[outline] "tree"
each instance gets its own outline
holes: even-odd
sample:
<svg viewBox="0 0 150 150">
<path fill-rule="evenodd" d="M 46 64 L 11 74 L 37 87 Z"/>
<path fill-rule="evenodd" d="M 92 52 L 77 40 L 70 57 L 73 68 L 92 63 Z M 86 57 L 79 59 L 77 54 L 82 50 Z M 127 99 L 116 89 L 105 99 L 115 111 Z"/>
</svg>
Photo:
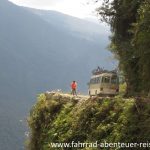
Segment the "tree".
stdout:
<svg viewBox="0 0 150 150">
<path fill-rule="evenodd" d="M 150 38 L 149 25 L 150 17 L 149 19 L 150 13 L 149 4 L 148 0 L 115 0 L 111 1 L 107 0 L 104 0 L 102 7 L 101 6 L 98 10 L 97 8 L 98 13 L 102 16 L 102 20 L 106 22 L 110 25 L 112 33 L 111 40 L 110 48 L 112 52 L 116 55 L 119 60 L 119 66 L 120 68 L 124 73 L 125 78 L 127 85 L 126 95 L 134 95 L 138 93 L 142 94 L 143 93 L 145 94 L 149 92 L 150 83 L 145 81 L 150 77 L 150 71 L 149 67 L 150 63 L 148 57 L 150 58 L 149 55 L 150 47 L 149 49 Z M 143 52 L 144 49 L 144 54 Z"/>
<path fill-rule="evenodd" d="M 139 16 L 136 23 L 134 25 L 134 30 L 133 28 L 134 33 L 133 40 L 132 38 L 132 43 L 136 50 L 135 53 L 136 57 L 140 58 L 139 59 L 139 70 L 138 70 L 140 75 L 140 79 L 141 83 L 140 82 L 141 92 L 144 93 L 149 93 L 150 91 L 150 79 L 149 81 L 150 75 L 150 2 L 149 0 L 145 0 L 142 4 L 139 10 Z"/>
</svg>

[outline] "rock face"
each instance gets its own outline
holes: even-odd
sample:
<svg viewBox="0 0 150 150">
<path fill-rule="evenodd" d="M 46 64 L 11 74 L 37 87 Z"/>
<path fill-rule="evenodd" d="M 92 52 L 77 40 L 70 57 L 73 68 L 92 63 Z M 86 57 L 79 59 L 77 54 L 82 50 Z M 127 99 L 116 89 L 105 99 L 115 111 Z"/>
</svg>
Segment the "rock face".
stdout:
<svg viewBox="0 0 150 150">
<path fill-rule="evenodd" d="M 68 101 L 74 100 L 79 101 L 84 101 L 88 99 L 90 97 L 88 96 L 83 95 L 75 96 L 69 94 L 65 94 L 61 92 L 56 92 L 52 91 L 50 92 L 48 91 L 46 92 L 45 93 L 46 100 L 52 100 L 50 99 L 57 100 L 61 100 L 62 99 Z"/>
<path fill-rule="evenodd" d="M 28 146 L 29 150 L 47 150 L 51 149 L 58 150 L 60 149 L 60 147 L 51 148 L 56 144 L 53 143 L 79 143 L 77 142 L 86 143 L 94 143 L 96 142 L 101 143 L 105 141 L 113 143 L 122 142 L 130 143 L 133 142 L 146 142 L 150 140 L 150 128 L 148 125 L 150 121 L 149 117 L 150 107 L 146 102 L 141 100 L 138 102 L 133 99 L 123 99 L 122 97 L 106 98 L 97 98 L 99 97 L 90 98 L 87 96 L 79 95 L 77 98 L 69 94 L 65 94 L 60 92 L 47 92 L 40 95 L 37 102 L 33 107 L 30 113 L 28 120 L 31 131 L 30 136 L 30 141 Z M 78 147 L 61 147 L 62 150 L 78 150 Z M 92 147 L 82 147 L 83 150 L 92 150 Z M 94 150 L 98 150 L 97 146 Z"/>
</svg>

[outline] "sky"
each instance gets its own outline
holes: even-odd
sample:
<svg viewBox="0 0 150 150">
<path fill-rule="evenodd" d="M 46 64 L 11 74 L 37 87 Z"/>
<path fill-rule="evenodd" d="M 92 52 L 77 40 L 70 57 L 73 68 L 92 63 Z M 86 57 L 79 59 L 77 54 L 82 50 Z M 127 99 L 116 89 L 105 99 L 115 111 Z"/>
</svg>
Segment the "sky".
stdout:
<svg viewBox="0 0 150 150">
<path fill-rule="evenodd" d="M 52 10 L 58 11 L 63 13 L 66 14 L 76 17 L 84 19 L 84 18 L 88 18 L 92 20 L 97 20 L 96 13 L 95 11 L 96 7 L 100 5 L 102 0 L 99 1 L 101 2 L 95 3 L 92 1 L 94 0 L 8 0 L 20 6 L 24 6 L 28 7 L 41 9 Z"/>
</svg>

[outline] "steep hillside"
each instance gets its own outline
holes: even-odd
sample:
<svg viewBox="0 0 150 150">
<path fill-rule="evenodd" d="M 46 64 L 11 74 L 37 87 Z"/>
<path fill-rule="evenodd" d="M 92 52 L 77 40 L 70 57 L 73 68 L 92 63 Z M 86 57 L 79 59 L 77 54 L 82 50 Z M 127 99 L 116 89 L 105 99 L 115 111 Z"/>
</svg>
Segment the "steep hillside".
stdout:
<svg viewBox="0 0 150 150">
<path fill-rule="evenodd" d="M 105 59 L 110 56 L 110 53 L 105 50 L 108 40 L 107 36 L 103 36 L 99 35 L 100 40 L 94 41 L 88 38 L 82 38 L 86 36 L 82 33 L 74 35 L 72 31 L 63 28 L 61 24 L 57 24 L 57 13 L 53 15 L 54 19 L 51 23 L 45 20 L 38 15 L 23 7 L 19 7 L 5 0 L 0 0 L 0 113 L 0 146 L 1 150 L 11 150 L 13 149 L 18 150 L 23 149 L 25 126 L 18 120 L 25 120 L 27 113 L 34 101 L 34 95 L 45 90 L 61 88 L 62 89 L 68 91 L 71 80 L 77 80 L 79 83 L 79 90 L 86 93 L 86 84 L 89 78 L 89 72 L 103 61 L 102 66 L 112 67 L 107 65 L 107 61 Z M 74 28 L 70 26 L 70 28 Z"/>
<path fill-rule="evenodd" d="M 58 87 L 67 90 L 68 88 L 68 83 L 73 79 L 77 79 L 80 83 L 80 90 L 85 91 L 86 85 L 88 78 L 87 74 L 94 68 L 99 64 L 107 68 L 111 68 L 113 64 L 108 65 L 107 60 L 110 55 L 110 53 L 105 50 L 108 41 L 108 37 L 100 34 L 98 39 L 98 35 L 96 41 L 83 38 L 84 34 L 79 34 L 74 36 L 72 31 L 68 30 L 64 30 L 61 24 L 53 25 L 42 19 L 25 8 L 21 8 L 14 5 L 6 1 L 2 1 L 0 7 L 0 16 L 1 20 L 0 25 L 0 31 L 1 35 L 0 40 L 0 49 L 1 53 L 0 57 L 1 79 L 1 94 L 7 95 L 6 91 L 12 91 L 11 94 L 16 96 L 16 91 L 21 94 L 25 92 L 30 93 L 30 91 L 36 92 L 50 88 L 54 89 Z M 58 15 L 53 15 L 55 19 L 51 21 L 56 24 Z M 53 80 L 55 76 L 57 80 Z M 73 29 L 75 27 L 69 26 Z M 61 79 L 59 76 L 61 72 Z M 85 28 L 81 24 L 82 28 Z M 25 85 L 22 87 L 21 85 Z"/>
<path fill-rule="evenodd" d="M 150 139 L 150 127 L 148 126 L 150 122 L 149 115 L 150 117 L 150 108 L 149 104 L 150 100 L 148 99 L 143 100 L 139 98 L 137 99 L 125 99 L 119 96 L 114 98 L 89 98 L 81 96 L 77 97 L 73 97 L 67 94 L 55 93 L 43 94 L 39 95 L 37 103 L 33 106 L 28 120 L 31 131 L 30 139 L 28 147 L 31 150 L 47 150 L 51 149 L 62 150 L 86 149 L 91 150 L 106 149 L 117 149 L 117 144 L 114 148 L 107 147 L 109 146 L 104 144 L 108 143 L 124 143 L 124 150 L 126 145 L 130 150 L 131 147 L 138 150 L 149 147 L 148 142 Z M 88 143 L 87 147 L 80 144 L 82 143 Z M 126 143 L 134 143 L 134 146 L 129 144 Z M 90 144 L 92 143 L 95 144 L 95 145 Z M 140 143 L 145 143 L 140 145 Z M 118 145 L 118 148 L 121 149 Z"/>
</svg>

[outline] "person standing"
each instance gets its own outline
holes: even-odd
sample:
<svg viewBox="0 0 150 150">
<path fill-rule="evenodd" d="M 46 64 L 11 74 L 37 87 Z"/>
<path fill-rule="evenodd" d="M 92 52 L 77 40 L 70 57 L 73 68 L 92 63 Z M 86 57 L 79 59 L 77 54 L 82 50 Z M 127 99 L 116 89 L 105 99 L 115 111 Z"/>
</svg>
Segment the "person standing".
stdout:
<svg viewBox="0 0 150 150">
<path fill-rule="evenodd" d="M 73 81 L 71 84 L 71 93 L 74 97 L 75 94 L 77 97 L 77 85 L 76 81 Z"/>
</svg>

